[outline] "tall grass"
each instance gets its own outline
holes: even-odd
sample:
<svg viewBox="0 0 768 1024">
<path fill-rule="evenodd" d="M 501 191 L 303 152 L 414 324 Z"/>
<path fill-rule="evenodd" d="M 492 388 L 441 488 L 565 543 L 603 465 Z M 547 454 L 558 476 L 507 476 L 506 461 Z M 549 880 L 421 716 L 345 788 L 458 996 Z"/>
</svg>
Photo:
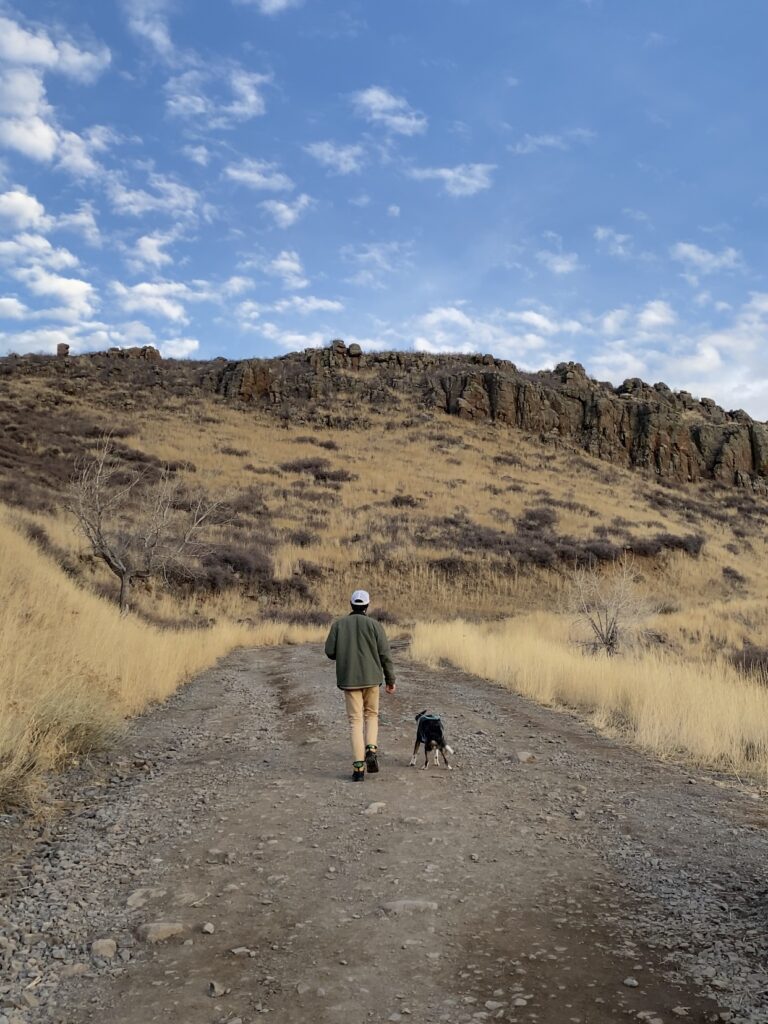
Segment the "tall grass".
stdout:
<svg viewBox="0 0 768 1024">
<path fill-rule="evenodd" d="M 126 718 L 167 697 L 181 684 L 238 645 L 252 646 L 313 639 L 319 631 L 266 622 L 253 628 L 224 623 L 208 630 L 160 630 L 131 617 L 121 618 L 115 606 L 76 586 L 59 568 L 11 526 L 0 509 L 0 803 L 29 797 L 44 773 L 70 755 L 106 742 L 120 730 Z"/>
<path fill-rule="evenodd" d="M 411 656 L 435 667 L 443 659 L 462 669 L 501 684 L 543 704 L 566 706 L 588 714 L 597 726 L 658 755 L 688 760 L 694 763 L 758 777 L 768 783 L 768 690 L 738 674 L 730 665 L 714 660 L 688 661 L 655 653 L 640 653 L 614 658 L 585 656 L 567 642 L 567 620 L 554 614 L 536 613 L 495 624 L 477 625 L 460 620 L 436 624 L 420 623 L 414 630 Z"/>
</svg>

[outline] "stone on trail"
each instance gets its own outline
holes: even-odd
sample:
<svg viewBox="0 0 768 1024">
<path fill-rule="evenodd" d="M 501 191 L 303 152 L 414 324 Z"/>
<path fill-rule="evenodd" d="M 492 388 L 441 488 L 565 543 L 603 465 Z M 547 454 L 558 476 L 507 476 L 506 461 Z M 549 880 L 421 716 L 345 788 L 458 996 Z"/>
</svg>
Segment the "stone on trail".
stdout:
<svg viewBox="0 0 768 1024">
<path fill-rule="evenodd" d="M 536 761 L 537 759 L 534 753 L 530 751 L 525 750 L 517 751 L 517 758 L 520 763 L 531 763 Z"/>
<path fill-rule="evenodd" d="M 201 933 L 210 935 L 215 933 L 215 926 L 210 922 L 205 922 L 201 928 Z"/>
<path fill-rule="evenodd" d="M 416 913 L 427 911 L 437 912 L 438 908 L 438 903 L 434 901 L 419 899 L 406 899 L 408 898 L 386 902 L 381 907 L 386 913 L 398 916 L 403 914 Z"/>
<path fill-rule="evenodd" d="M 91 953 L 94 958 L 111 959 L 116 955 L 117 949 L 116 940 L 109 938 L 94 940 L 91 946 Z"/>
<path fill-rule="evenodd" d="M 208 995 L 212 998 L 220 998 L 229 993 L 232 990 L 214 980 L 209 982 L 208 989 Z"/>
<path fill-rule="evenodd" d="M 362 813 L 368 815 L 372 815 L 376 814 L 381 813 L 386 806 L 386 803 L 381 801 L 377 802 L 373 802 L 364 809 Z"/>
<path fill-rule="evenodd" d="M 156 944 L 181 935 L 186 931 L 185 926 L 178 922 L 159 921 L 142 924 L 137 930 L 137 935 L 140 940 L 149 944 Z"/>
<path fill-rule="evenodd" d="M 639 986 L 639 982 L 635 978 L 630 976 L 624 979 L 623 984 L 624 986 L 633 988 Z"/>
</svg>

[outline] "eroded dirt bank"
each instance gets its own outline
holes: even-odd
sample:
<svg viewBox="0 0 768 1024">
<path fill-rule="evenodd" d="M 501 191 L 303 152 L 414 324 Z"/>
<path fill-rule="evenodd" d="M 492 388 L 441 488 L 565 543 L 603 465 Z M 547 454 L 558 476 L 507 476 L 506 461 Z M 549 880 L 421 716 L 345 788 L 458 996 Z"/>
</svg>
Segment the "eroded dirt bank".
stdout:
<svg viewBox="0 0 768 1024">
<path fill-rule="evenodd" d="M 274 1021 L 348 1023 L 408 1020 L 461 1024 L 494 1019 L 542 1024 L 693 1020 L 768 1021 L 766 836 L 764 804 L 748 794 L 649 760 L 597 736 L 587 727 L 457 671 L 434 673 L 399 659 L 401 690 L 383 701 L 382 773 L 360 785 L 349 783 L 346 735 L 331 666 L 314 647 L 238 652 L 132 728 L 118 750 L 62 781 L 67 806 L 44 828 L 1 819 L 0 1021 L 134 1024 Z M 456 754 L 454 771 L 408 769 L 416 712 L 425 708 L 443 713 Z M 158 946 L 141 940 L 141 926 L 161 921 L 184 929 Z M 536 759 L 523 764 L 519 751 L 530 751 Z"/>
</svg>

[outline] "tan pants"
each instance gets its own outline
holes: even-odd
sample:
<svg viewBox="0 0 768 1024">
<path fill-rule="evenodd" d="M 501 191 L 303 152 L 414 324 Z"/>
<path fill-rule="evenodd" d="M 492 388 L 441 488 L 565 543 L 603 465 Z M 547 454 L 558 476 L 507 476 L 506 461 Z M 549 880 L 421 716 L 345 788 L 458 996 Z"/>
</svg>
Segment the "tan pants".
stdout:
<svg viewBox="0 0 768 1024">
<path fill-rule="evenodd" d="M 349 723 L 354 761 L 364 761 L 366 744 L 376 745 L 378 737 L 379 686 L 371 686 L 365 688 L 344 690 L 346 710 Z"/>
</svg>

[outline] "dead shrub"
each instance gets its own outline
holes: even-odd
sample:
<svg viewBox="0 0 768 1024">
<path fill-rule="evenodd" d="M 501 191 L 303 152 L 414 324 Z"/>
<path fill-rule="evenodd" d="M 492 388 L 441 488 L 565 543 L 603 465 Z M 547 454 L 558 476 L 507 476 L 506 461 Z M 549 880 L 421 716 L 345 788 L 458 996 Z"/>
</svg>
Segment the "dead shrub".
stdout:
<svg viewBox="0 0 768 1024">
<path fill-rule="evenodd" d="M 741 650 L 732 654 L 730 658 L 731 663 L 743 674 L 755 679 L 764 685 L 768 685 L 768 648 L 763 648 L 746 643 Z"/>
<path fill-rule="evenodd" d="M 576 569 L 572 582 L 571 605 L 575 620 L 575 642 L 589 653 L 614 656 L 637 643 L 644 635 L 644 625 L 654 612 L 654 607 L 639 588 L 639 578 L 631 558 L 626 555 L 608 571 L 601 571 L 594 567 Z"/>
</svg>

